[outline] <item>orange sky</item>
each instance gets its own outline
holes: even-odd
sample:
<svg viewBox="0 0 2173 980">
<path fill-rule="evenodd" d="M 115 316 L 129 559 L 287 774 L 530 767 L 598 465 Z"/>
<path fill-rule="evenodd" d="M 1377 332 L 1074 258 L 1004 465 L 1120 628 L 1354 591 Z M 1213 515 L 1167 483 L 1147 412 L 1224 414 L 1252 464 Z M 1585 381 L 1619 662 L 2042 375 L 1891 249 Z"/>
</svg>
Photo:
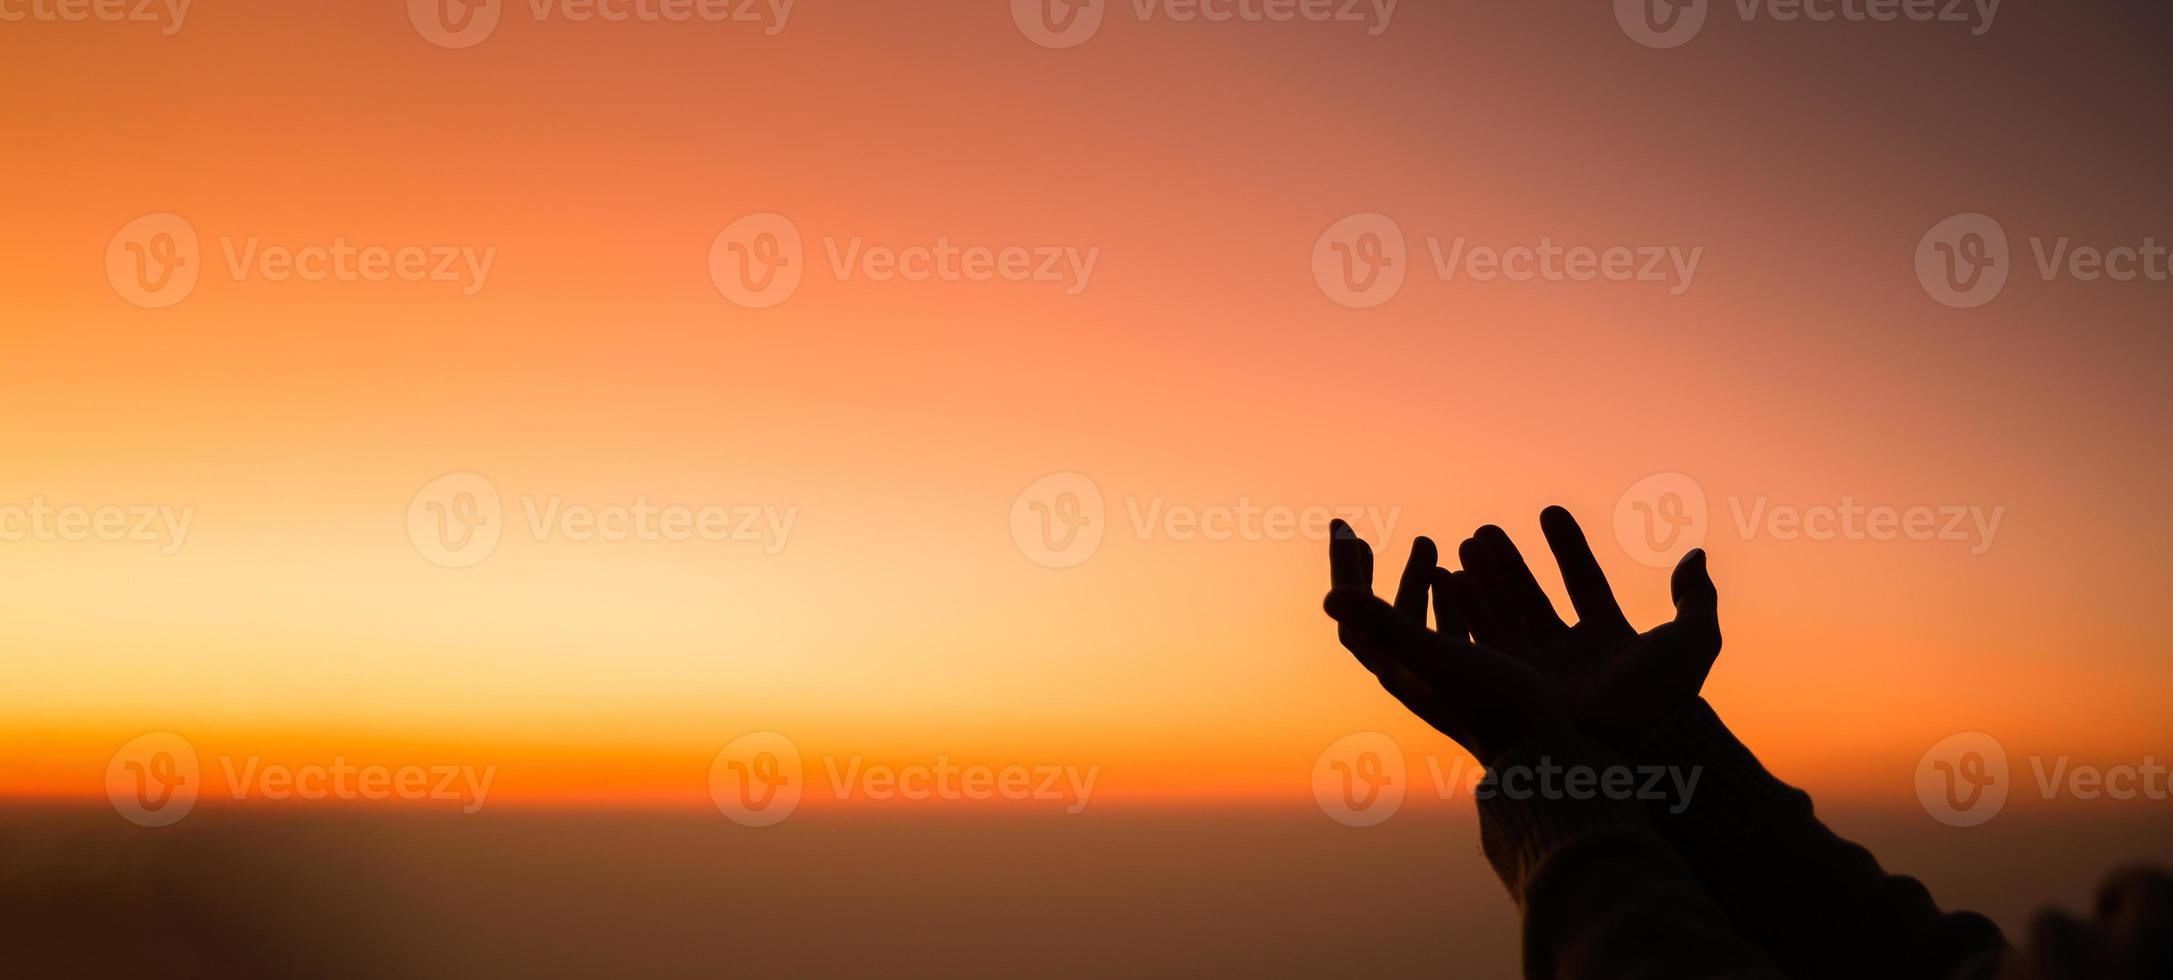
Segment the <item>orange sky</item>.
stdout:
<svg viewBox="0 0 2173 980">
<path fill-rule="evenodd" d="M 1918 26 L 1716 24 L 1686 48 L 1644 49 L 1603 14 L 1403 5 L 1378 37 L 1355 25 L 1141 22 L 1126 3 L 1076 49 L 1032 44 L 1001 5 L 801 4 L 774 37 L 757 25 L 540 22 L 522 2 L 475 48 L 432 45 L 397 4 L 196 4 L 183 25 L 1 24 L 0 505 L 193 507 L 185 543 L 0 542 L 0 793 L 96 796 L 113 750 L 147 730 L 185 733 L 205 755 L 495 764 L 500 800 L 703 800 L 709 759 L 742 733 L 784 731 L 811 757 L 1098 766 L 1109 798 L 1304 797 L 1314 755 L 1346 732 L 1388 731 L 1415 756 L 1455 752 L 1402 714 L 1337 648 L 1321 614 L 1325 547 L 1314 541 L 1203 541 L 1132 529 L 1132 506 L 1400 507 L 1386 551 L 1497 520 L 1537 553 L 1537 511 L 1558 501 L 1583 516 L 1634 620 L 1664 617 L 1666 574 L 1621 552 L 1609 521 L 1624 490 L 1651 473 L 1688 473 L 1705 493 L 1728 646 L 1708 693 L 1780 772 L 1829 792 L 1905 800 L 1918 753 L 1948 733 L 1982 729 L 2027 752 L 2130 761 L 2167 746 L 2166 514 L 2166 284 L 2016 280 L 1983 309 L 1953 310 L 1928 298 L 1910 263 L 1925 229 L 1958 212 L 1994 214 L 2025 261 L 2031 235 L 2107 245 L 2173 237 L 2158 113 L 2107 94 L 2160 73 L 2151 51 L 2094 59 L 2086 86 L 2058 45 L 2080 16 L 2013 8 L 1986 38 Z M 1502 246 L 1554 242 L 1703 250 L 1691 284 L 1442 281 L 1424 239 Z M 783 542 L 533 540 L 520 508 L 555 497 L 566 503 L 759 507 L 794 515 Z M 825 248 L 876 245 L 1055 246 L 1098 256 L 1081 290 L 1040 282 L 902 282 L 833 274 Z M 278 281 L 232 275 L 223 249 L 260 245 L 464 246 L 494 256 L 483 283 Z M 2002 508 L 1991 548 L 1950 541 L 1811 541 L 1737 532 L 1730 506 Z M 1323 230 L 1358 212 L 1387 214 L 1410 240 L 1410 280 L 1380 307 L 1349 310 L 1323 295 L 1308 266 Z M 409 539 L 410 500 L 445 473 L 483 473 L 504 500 L 507 540 L 474 568 L 437 567 Z M 774 309 L 736 306 L 710 278 L 710 245 L 736 218 L 782 213 L 805 238 L 804 282 Z M 1042 476 L 1085 473 L 1107 503 L 1104 545 L 1076 568 L 1039 567 L 1011 536 L 1013 499 Z M 135 218 L 170 211 L 200 236 L 202 282 L 168 310 L 132 306 L 106 278 L 108 244 Z"/>
</svg>

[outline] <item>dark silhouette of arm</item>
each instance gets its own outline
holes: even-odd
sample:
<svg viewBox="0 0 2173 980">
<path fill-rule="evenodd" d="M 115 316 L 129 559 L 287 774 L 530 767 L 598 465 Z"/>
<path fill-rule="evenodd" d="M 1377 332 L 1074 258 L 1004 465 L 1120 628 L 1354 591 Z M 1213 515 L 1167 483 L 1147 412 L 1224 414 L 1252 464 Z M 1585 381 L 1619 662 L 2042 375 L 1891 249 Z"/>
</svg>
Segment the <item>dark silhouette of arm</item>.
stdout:
<svg viewBox="0 0 2173 980">
<path fill-rule="evenodd" d="M 1425 627 L 1429 587 L 1438 577 L 1436 546 L 1424 537 L 1416 541 L 1393 606 L 1372 594 L 1372 550 L 1338 521 L 1330 551 L 1333 588 L 1325 604 L 1344 644 L 1398 701 L 1490 765 L 1489 786 L 1481 795 L 1482 847 L 1523 911 L 1525 973 L 1534 979 L 1780 977 L 1761 951 L 1737 935 L 1682 861 L 1653 831 L 1640 803 L 1626 795 L 1596 793 L 1519 778 L 1575 765 L 1599 773 L 1621 764 L 1610 750 L 1577 734 L 1562 692 L 1525 661 L 1472 641 L 1455 604 L 1436 594 L 1440 631 Z"/>
<path fill-rule="evenodd" d="M 1481 788 L 1479 806 L 1483 850 L 1522 911 L 1525 975 L 1534 980 L 1582 980 L 1586 978 L 1776 978 L 1784 976 L 1757 946 L 1738 935 L 1674 849 L 1654 833 L 1639 801 L 1596 793 L 1583 801 L 1561 793 L 1514 798 L 1504 774 L 1545 764 L 1603 772 L 1621 761 L 1596 743 L 1572 736 L 1532 741 L 1496 760 Z"/>
<path fill-rule="evenodd" d="M 1449 593 L 1480 642 L 1494 644 L 1537 666 L 1570 703 L 1576 725 L 1642 766 L 1668 766 L 1684 776 L 1699 774 L 1694 793 L 1652 813 L 1659 835 L 1674 846 L 1737 927 L 1792 976 L 1923 977 L 1945 980 L 1977 954 L 2005 948 L 2000 931 L 1980 915 L 1941 912 L 1919 881 L 1886 873 L 1868 851 L 1836 836 L 1815 817 L 1808 795 L 1773 778 L 1697 696 L 1722 647 L 1716 590 L 1702 550 L 1688 553 L 1670 578 L 1676 619 L 1640 633 L 1626 620 L 1580 526 L 1566 510 L 1554 506 L 1541 514 L 1541 525 L 1579 619 L 1572 627 L 1561 619 L 1509 535 L 1491 524 L 1480 529 L 1458 549 L 1465 570 L 1435 584 Z"/>
<path fill-rule="evenodd" d="M 1772 776 L 1699 697 L 1672 713 L 1628 747 L 1636 763 L 1699 769 L 1697 790 L 1677 812 L 1653 808 L 1654 828 L 1681 854 L 1712 897 L 1727 909 L 1738 930 L 1765 950 L 1782 969 L 1797 977 L 1949 977 L 1979 975 L 2008 945 L 1998 927 L 1978 913 L 1942 911 L 1917 879 L 1887 873 L 1868 850 L 1833 833 L 1816 817 L 1810 795 Z"/>
<path fill-rule="evenodd" d="M 1392 607 L 1371 596 L 1372 552 L 1339 522 L 1331 557 L 1337 573 L 1329 608 L 1348 646 L 1406 705 L 1489 764 L 1479 806 L 1484 851 L 1523 911 L 1526 973 L 1533 978 L 1773 976 L 1971 980 L 2140 980 L 2173 976 L 2173 875 L 2130 868 L 2108 881 L 2089 920 L 2048 912 L 2032 922 L 2027 947 L 2011 950 L 1998 927 L 1979 914 L 1941 910 L 1918 880 L 1886 872 L 1868 850 L 1835 834 L 1817 818 L 1809 795 L 1770 774 L 1698 695 L 1721 647 L 1716 594 L 1702 550 L 1689 553 L 1671 577 L 1677 618 L 1643 633 L 1630 627 L 1574 518 L 1550 507 L 1540 520 L 1579 618 L 1574 626 L 1561 620 L 1513 543 L 1499 527 L 1483 526 L 1457 549 L 1463 571 L 1437 569 L 1433 542 L 1419 538 Z M 1688 789 L 1657 808 L 1617 798 L 1510 794 L 1504 774 L 1537 761 L 1599 767 L 1618 764 L 1617 751 L 1643 771 L 1672 766 L 1671 784 Z M 1438 629 L 1425 629 L 1429 592 Z"/>
</svg>

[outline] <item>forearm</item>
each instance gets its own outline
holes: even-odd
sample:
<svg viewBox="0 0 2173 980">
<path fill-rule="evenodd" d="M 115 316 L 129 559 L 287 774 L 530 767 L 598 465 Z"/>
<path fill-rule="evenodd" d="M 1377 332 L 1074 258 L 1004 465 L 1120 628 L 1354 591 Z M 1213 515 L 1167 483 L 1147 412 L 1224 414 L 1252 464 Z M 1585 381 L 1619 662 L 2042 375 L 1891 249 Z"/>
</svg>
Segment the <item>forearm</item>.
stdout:
<svg viewBox="0 0 2173 980">
<path fill-rule="evenodd" d="M 1522 911 L 1525 976 L 1536 979 L 1627 978 L 1780 977 L 1756 946 L 1737 935 L 1683 862 L 1653 831 L 1649 818 L 1635 800 L 1587 792 L 1583 800 L 1503 778 L 1521 766 L 1527 775 L 1537 766 L 1586 767 L 1597 773 L 1620 761 L 1595 743 L 1567 736 L 1528 744 L 1495 761 L 1478 797 L 1483 849 Z"/>
<path fill-rule="evenodd" d="M 1637 740 L 1629 753 L 1638 764 L 1673 766 L 1700 773 L 1695 794 L 1652 813 L 1658 833 L 1678 850 L 1708 892 L 1727 910 L 1736 927 L 1794 976 L 1878 976 L 1948 978 L 1974 954 L 2006 945 L 1997 927 L 1976 913 L 1944 913 L 1917 879 L 1887 873 L 1868 850 L 1836 835 L 1816 817 L 1809 795 L 1771 776 L 1702 699 L 1695 700 Z"/>
</svg>

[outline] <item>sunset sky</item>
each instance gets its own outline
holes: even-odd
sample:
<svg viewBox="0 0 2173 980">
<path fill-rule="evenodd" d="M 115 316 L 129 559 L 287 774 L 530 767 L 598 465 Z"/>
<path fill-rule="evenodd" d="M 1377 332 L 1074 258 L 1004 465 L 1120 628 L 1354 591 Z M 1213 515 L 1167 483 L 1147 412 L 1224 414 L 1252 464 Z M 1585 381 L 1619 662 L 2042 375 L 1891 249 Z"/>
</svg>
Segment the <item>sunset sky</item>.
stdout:
<svg viewBox="0 0 2173 980">
<path fill-rule="evenodd" d="M 1142 515 L 1229 507 L 1382 515 L 1384 591 L 1415 533 L 1453 541 L 1496 521 L 1539 557 L 1538 511 L 1557 502 L 1579 514 L 1635 623 L 1667 617 L 1667 575 L 1618 541 L 1617 505 L 1645 477 L 1681 473 L 1700 490 L 1727 645 L 1706 694 L 1776 771 L 1822 795 L 1908 807 L 1923 751 L 1954 732 L 1988 732 L 2011 754 L 2128 762 L 2169 749 L 2167 440 L 2170 282 L 2041 277 L 2032 247 L 2173 244 L 2164 102 L 2122 96 L 2165 84 L 2163 50 L 2069 46 L 2074 35 L 2162 37 L 2163 5 L 2006 5 L 1981 38 L 1961 24 L 1745 23 L 1727 3 L 1681 48 L 1642 46 L 1601 6 L 1400 3 L 1387 24 L 1190 22 L 1116 2 L 1077 47 L 1037 44 L 1006 3 L 794 3 L 784 23 L 579 22 L 519 1 L 471 48 L 435 44 L 402 3 L 196 2 L 170 37 L 155 23 L 0 22 L 0 504 L 190 515 L 180 541 L 0 540 L 0 795 L 99 798 L 114 751 L 145 732 L 181 733 L 203 758 L 496 766 L 491 802 L 708 805 L 711 760 L 745 733 L 788 735 L 817 784 L 822 760 L 1099 767 L 1096 800 L 1149 805 L 1307 800 L 1315 756 L 1350 732 L 1387 732 L 1416 760 L 1461 752 L 1408 716 L 1340 649 L 1322 613 L 1327 546 L 1299 532 L 1204 540 Z M 1444 279 L 1427 248 L 1558 245 L 1699 256 L 1694 275 L 1656 282 Z M 491 258 L 487 274 L 444 281 L 284 281 L 229 254 L 339 243 Z M 1967 310 L 1937 302 L 1916 274 L 1921 241 L 1950 216 L 1984 213 L 2010 238 L 2012 275 L 1995 300 Z M 481 474 L 500 500 L 502 542 L 470 567 L 443 567 L 410 535 L 419 492 L 446 474 Z M 585 540 L 528 524 L 554 497 L 561 508 L 650 505 L 753 515 L 752 540 Z M 1845 505 L 1998 517 L 1988 538 L 1813 541 L 1739 516 Z M 802 240 L 797 289 L 759 310 L 713 279 L 713 245 L 743 216 L 780 214 Z M 1055 256 L 1052 281 L 900 281 L 831 261 L 848 248 L 938 246 Z M 1401 289 L 1368 309 L 1341 304 L 1314 276 L 1332 227 L 1377 213 L 1404 236 Z M 1055 474 L 1082 474 L 1104 505 L 1097 550 L 1050 568 L 1013 532 L 1023 490 Z M 177 214 L 198 238 L 195 288 L 162 310 L 128 297 L 126 226 Z"/>
</svg>

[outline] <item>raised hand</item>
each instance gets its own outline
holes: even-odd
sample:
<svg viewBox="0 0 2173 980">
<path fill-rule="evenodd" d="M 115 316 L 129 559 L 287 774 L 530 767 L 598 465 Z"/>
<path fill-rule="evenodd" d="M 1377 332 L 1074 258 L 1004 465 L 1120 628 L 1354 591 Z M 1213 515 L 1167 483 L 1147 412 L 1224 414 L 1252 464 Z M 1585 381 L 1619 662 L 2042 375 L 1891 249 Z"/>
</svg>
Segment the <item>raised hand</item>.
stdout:
<svg viewBox="0 0 2173 980">
<path fill-rule="evenodd" d="M 1472 641 L 1456 604 L 1438 600 L 1434 609 L 1442 629 L 1430 631 L 1425 624 L 1429 592 L 1443 600 L 1449 593 L 1431 589 L 1437 580 L 1446 582 L 1447 573 L 1436 567 L 1439 553 L 1430 539 L 1416 539 L 1393 605 L 1378 598 L 1372 591 L 1372 549 L 1340 520 L 1335 523 L 1330 545 L 1332 590 L 1325 601 L 1328 614 L 1338 623 L 1340 640 L 1389 692 L 1423 720 L 1451 738 L 1485 764 L 1526 739 L 1570 730 L 1572 715 L 1559 690 L 1531 666 L 1517 657 Z"/>
<path fill-rule="evenodd" d="M 1673 573 L 1671 586 L 1677 618 L 1643 633 L 1637 632 L 1623 615 L 1580 527 L 1566 509 L 1552 506 L 1541 514 L 1541 525 L 1579 619 L 1573 627 L 1561 619 L 1510 537 L 1497 526 L 1484 526 L 1458 548 L 1464 573 L 1436 578 L 1437 592 L 1445 586 L 1475 642 L 1515 654 L 1559 690 L 1580 729 L 1608 740 L 1632 736 L 1698 695 L 1721 649 L 1716 590 L 1708 574 L 1703 550 L 1686 554 Z"/>
</svg>

